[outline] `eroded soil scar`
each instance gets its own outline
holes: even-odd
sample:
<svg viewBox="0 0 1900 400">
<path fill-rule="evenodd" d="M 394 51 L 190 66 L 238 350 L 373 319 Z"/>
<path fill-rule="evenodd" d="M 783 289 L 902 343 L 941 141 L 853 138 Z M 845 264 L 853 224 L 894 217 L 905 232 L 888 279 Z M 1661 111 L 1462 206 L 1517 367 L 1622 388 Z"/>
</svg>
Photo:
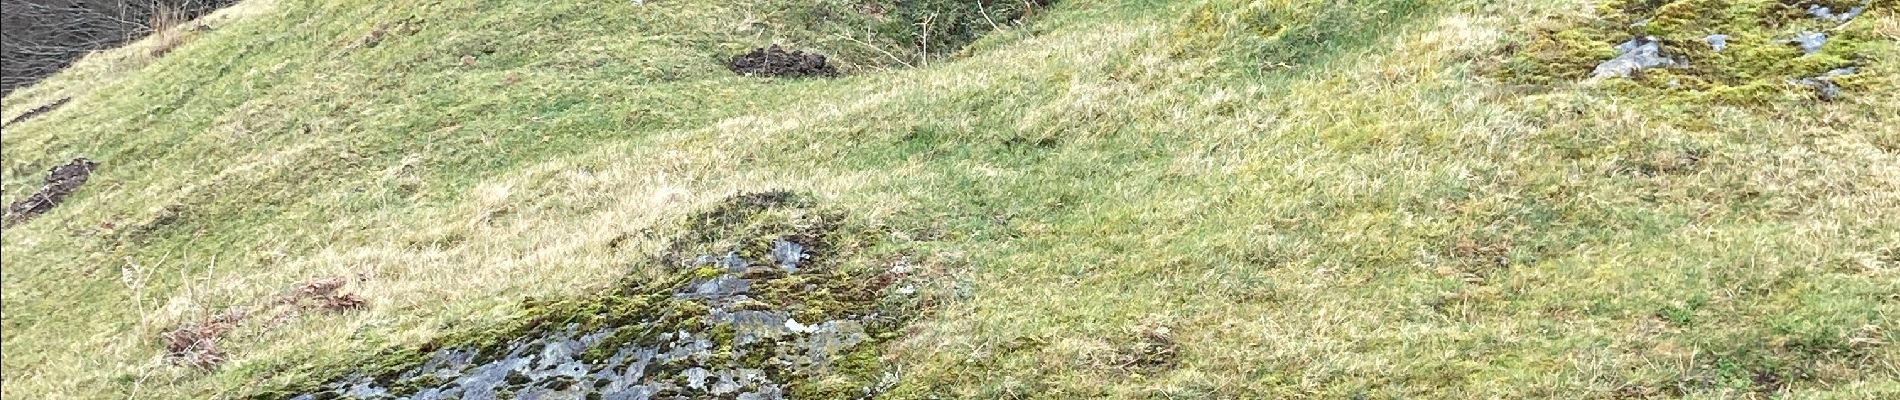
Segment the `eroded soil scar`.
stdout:
<svg viewBox="0 0 1900 400">
<path fill-rule="evenodd" d="M 24 222 L 51 210 L 88 181 L 90 175 L 97 163 L 85 158 L 77 158 L 66 164 L 52 168 L 44 179 L 44 185 L 35 193 L 25 198 L 16 201 L 9 205 L 4 220 L 7 225 Z"/>
<path fill-rule="evenodd" d="M 48 104 L 37 107 L 19 115 L 7 121 L 4 125 L 11 126 L 23 122 L 54 110 L 68 103 L 72 99 L 69 97 L 59 99 Z"/>
<path fill-rule="evenodd" d="M 736 57 L 729 62 L 728 68 L 738 74 L 750 76 L 794 77 L 835 77 L 840 73 L 830 64 L 824 55 L 799 51 L 786 51 L 776 44 L 767 48 L 759 48 L 749 53 Z"/>
</svg>

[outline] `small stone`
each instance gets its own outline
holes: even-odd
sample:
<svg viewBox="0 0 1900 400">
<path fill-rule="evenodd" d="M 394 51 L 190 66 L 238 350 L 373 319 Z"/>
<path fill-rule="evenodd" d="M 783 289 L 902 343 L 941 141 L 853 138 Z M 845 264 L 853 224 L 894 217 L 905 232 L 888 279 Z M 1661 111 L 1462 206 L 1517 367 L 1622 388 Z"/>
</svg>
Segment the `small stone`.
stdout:
<svg viewBox="0 0 1900 400">
<path fill-rule="evenodd" d="M 1792 80 L 1791 83 L 1814 89 L 1821 100 L 1830 101 L 1839 99 L 1842 94 L 1840 86 L 1833 82 L 1833 78 L 1857 73 L 1857 67 L 1847 67 L 1833 70 L 1818 76 Z"/>
<path fill-rule="evenodd" d="M 813 331 L 813 327 L 802 324 L 794 319 L 788 318 L 785 323 L 786 330 L 796 333 L 809 333 Z"/>
<path fill-rule="evenodd" d="M 1802 32 L 1790 41 L 1800 47 L 1806 55 L 1811 55 L 1820 52 L 1826 44 L 1828 37 L 1824 32 Z"/>
<path fill-rule="evenodd" d="M 712 386 L 711 393 L 715 395 L 724 395 L 736 392 L 742 388 L 742 384 L 733 370 L 728 369 L 719 371 L 717 375 L 716 383 Z"/>
<path fill-rule="evenodd" d="M 1704 41 L 1710 45 L 1713 51 L 1718 52 L 1722 52 L 1727 47 L 1730 36 L 1725 34 L 1713 34 L 1704 38 Z"/>
<path fill-rule="evenodd" d="M 1836 13 L 1829 7 L 1817 4 L 1810 5 L 1807 11 L 1810 15 L 1823 20 L 1834 22 L 1844 23 L 1857 17 L 1865 11 L 1869 2 L 1865 2 L 1863 5 L 1852 7 L 1847 12 L 1841 13 Z"/>
<path fill-rule="evenodd" d="M 751 281 L 743 278 L 738 278 L 728 275 L 723 275 L 700 283 L 695 286 L 692 295 L 708 298 L 722 298 L 747 293 L 751 286 Z"/>
<path fill-rule="evenodd" d="M 718 260 L 718 265 L 725 268 L 729 271 L 735 273 L 744 271 L 748 264 L 743 258 L 739 256 L 737 252 L 728 252 L 725 257 Z"/>
<path fill-rule="evenodd" d="M 695 367 L 682 372 L 682 375 L 688 379 L 687 386 L 694 389 L 705 389 L 706 381 L 710 374 L 705 368 Z"/>
<path fill-rule="evenodd" d="M 799 263 L 807 257 L 804 246 L 795 242 L 789 241 L 781 238 L 774 240 L 773 247 L 770 252 L 771 256 L 777 261 L 782 268 L 789 272 L 797 272 L 799 268 Z"/>
<path fill-rule="evenodd" d="M 1633 39 L 1616 46 L 1619 56 L 1598 65 L 1593 72 L 1592 79 L 1596 80 L 1619 77 L 1624 78 L 1630 77 L 1641 70 L 1654 68 L 1676 66 L 1678 62 L 1663 55 L 1660 40 L 1652 36 L 1646 36 Z"/>
</svg>

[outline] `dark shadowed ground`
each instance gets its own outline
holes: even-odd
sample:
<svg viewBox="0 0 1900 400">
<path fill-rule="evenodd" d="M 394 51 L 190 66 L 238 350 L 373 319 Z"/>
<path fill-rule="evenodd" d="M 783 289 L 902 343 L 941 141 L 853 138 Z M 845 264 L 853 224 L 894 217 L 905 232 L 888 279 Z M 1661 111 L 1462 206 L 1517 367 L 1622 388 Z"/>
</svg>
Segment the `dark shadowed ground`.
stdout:
<svg viewBox="0 0 1900 400">
<path fill-rule="evenodd" d="M 236 0 L 0 0 L 0 96 L 54 74 L 92 51 L 116 47 L 151 33 L 155 19 L 162 12 L 181 17 L 174 20 L 188 20 L 236 2 Z"/>
</svg>

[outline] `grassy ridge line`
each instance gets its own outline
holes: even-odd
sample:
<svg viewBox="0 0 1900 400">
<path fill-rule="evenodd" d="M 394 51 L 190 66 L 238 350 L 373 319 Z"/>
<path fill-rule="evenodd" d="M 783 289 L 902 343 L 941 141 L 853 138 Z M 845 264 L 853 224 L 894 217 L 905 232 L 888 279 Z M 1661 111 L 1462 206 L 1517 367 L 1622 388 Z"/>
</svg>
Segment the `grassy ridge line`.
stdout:
<svg viewBox="0 0 1900 400">
<path fill-rule="evenodd" d="M 651 91 L 599 85 L 552 65 L 522 69 L 526 86 L 504 86 L 506 71 L 391 72 L 419 78 L 374 101 L 419 104 L 377 113 L 335 106 L 360 103 L 355 82 L 307 84 L 277 100 L 309 98 L 313 112 L 356 136 L 262 151 L 211 179 L 168 178 L 209 190 L 189 228 L 166 228 L 124 250 L 55 231 L 108 218 L 101 195 L 78 199 L 41 223 L 7 233 L 7 396 L 79 398 L 138 390 L 161 397 L 191 397 L 241 387 L 248 376 L 326 349 L 360 349 L 424 340 L 440 328 L 507 317 L 515 294 L 575 291 L 650 247 L 610 251 L 600 244 L 620 235 L 665 225 L 672 211 L 735 191 L 775 187 L 808 189 L 880 223 L 917 230 L 917 263 L 957 273 L 935 290 L 964 294 L 897 349 L 911 376 L 897 394 L 942 393 L 960 397 L 1245 396 L 1605 397 L 1621 393 L 1739 397 L 1760 390 L 1758 376 L 1786 380 L 1785 390 L 1811 397 L 1862 398 L 1895 391 L 1892 344 L 1894 215 L 1891 90 L 1846 103 L 1778 110 L 1694 106 L 1569 86 L 1544 96 L 1517 97 L 1470 73 L 1518 20 L 1569 9 L 1553 2 L 1520 8 L 1461 1 L 1413 29 L 1390 32 L 1368 49 L 1337 49 L 1342 68 L 1259 75 L 1234 66 L 1265 64 L 1240 51 L 1202 55 L 1167 52 L 1200 32 L 1182 24 L 1194 6 L 1079 5 L 1054 17 L 1047 31 L 955 64 L 828 83 L 765 84 L 728 78 L 654 96 L 697 108 L 655 108 L 651 113 L 677 115 L 637 138 L 598 137 L 622 107 L 584 105 L 589 98 Z M 248 358 L 206 377 L 156 363 L 139 324 L 163 326 L 220 303 L 238 303 L 310 275 L 368 271 L 376 277 L 359 289 L 377 305 L 363 315 L 320 317 L 235 345 Z M 149 316 L 107 310 L 137 302 L 105 266 L 117 253 L 70 262 L 102 248 L 162 266 L 145 299 L 171 305 Z M 1169 328 L 1181 356 L 1170 370 L 1129 370 L 1119 362 L 1133 341 L 1157 327 Z M 60 141 L 31 127 L 8 135 L 7 161 L 44 157 L 14 144 Z M 463 143 L 406 142 L 439 120 L 456 120 Z M 300 219 L 245 214 L 259 199 L 281 199 Z M 460 117 L 415 121 L 415 112 L 444 108 Z M 1893 15 L 1885 12 L 1868 21 L 1892 33 Z M 382 47 L 392 68 L 410 50 Z M 486 136 L 506 145 L 467 151 Z M 381 148 L 347 142 L 359 136 L 379 139 Z M 1308 3 L 1257 2 L 1269 11 Z M 472 7 L 442 16 L 490 15 Z M 369 155 L 342 164 L 330 154 Z M 103 384 L 69 388 L 69 377 Z M 284 107 L 258 101 L 259 114 Z M 521 159 L 490 164 L 493 153 Z M 564 123 L 523 124 L 536 116 Z M 191 165 L 179 157 L 157 166 Z"/>
</svg>

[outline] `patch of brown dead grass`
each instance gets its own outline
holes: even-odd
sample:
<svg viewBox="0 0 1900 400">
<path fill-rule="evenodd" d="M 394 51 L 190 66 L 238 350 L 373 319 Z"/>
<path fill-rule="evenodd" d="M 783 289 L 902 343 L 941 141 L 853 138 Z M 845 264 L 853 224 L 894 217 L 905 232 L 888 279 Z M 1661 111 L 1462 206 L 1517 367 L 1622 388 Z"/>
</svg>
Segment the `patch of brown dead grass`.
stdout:
<svg viewBox="0 0 1900 400">
<path fill-rule="evenodd" d="M 190 20 L 181 9 L 175 6 L 161 4 L 154 12 L 149 23 L 151 31 L 150 46 L 147 51 L 147 55 L 153 58 L 162 57 L 188 41 L 192 28 L 184 27 Z"/>
<path fill-rule="evenodd" d="M 366 280 L 365 276 L 353 276 L 334 276 L 306 280 L 272 297 L 261 306 L 234 306 L 200 320 L 185 323 L 159 335 L 166 352 L 166 358 L 175 365 L 188 366 L 203 369 L 214 369 L 225 360 L 227 354 L 220 344 L 228 337 L 239 332 L 255 335 L 270 331 L 294 321 L 312 311 L 335 313 L 363 310 L 368 302 L 358 295 L 343 290 L 350 283 Z"/>
</svg>

